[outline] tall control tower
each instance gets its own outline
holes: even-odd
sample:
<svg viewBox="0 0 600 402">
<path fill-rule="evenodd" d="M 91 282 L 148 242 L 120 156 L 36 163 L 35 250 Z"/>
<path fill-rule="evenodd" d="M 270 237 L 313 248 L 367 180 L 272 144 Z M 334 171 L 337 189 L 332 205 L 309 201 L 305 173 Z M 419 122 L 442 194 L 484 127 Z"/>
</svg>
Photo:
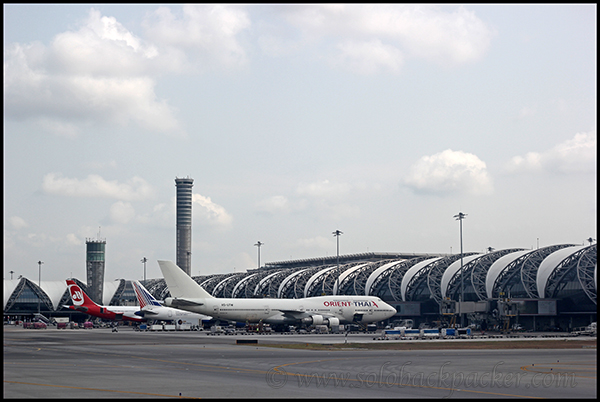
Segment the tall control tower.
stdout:
<svg viewBox="0 0 600 402">
<path fill-rule="evenodd" d="M 192 232 L 191 228 L 192 224 L 192 195 L 193 179 L 188 177 L 184 178 L 175 178 L 176 187 L 176 243 L 177 247 L 176 254 L 176 264 L 185 272 L 191 276 L 191 236 Z"/>
<path fill-rule="evenodd" d="M 86 260 L 87 282 L 87 295 L 98 304 L 103 304 L 103 289 L 105 269 L 105 253 L 106 239 L 96 239 L 86 238 Z"/>
</svg>

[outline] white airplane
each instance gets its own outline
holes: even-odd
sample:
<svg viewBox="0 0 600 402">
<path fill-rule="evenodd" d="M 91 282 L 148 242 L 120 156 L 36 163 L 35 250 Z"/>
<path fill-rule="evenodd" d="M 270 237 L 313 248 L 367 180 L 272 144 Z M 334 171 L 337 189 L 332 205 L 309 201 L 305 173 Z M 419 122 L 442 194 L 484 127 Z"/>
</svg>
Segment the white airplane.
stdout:
<svg viewBox="0 0 600 402">
<path fill-rule="evenodd" d="M 166 305 L 204 314 L 208 314 L 215 318 L 232 321 L 237 321 L 254 323 L 261 322 L 276 325 L 320 325 L 325 324 L 330 326 L 353 323 L 369 323 L 384 320 L 393 316 L 397 311 L 378 297 L 370 296 L 325 296 L 297 299 L 273 299 L 215 298 L 206 291 L 180 268 L 171 261 L 158 260 L 158 262 L 172 297 L 164 299 Z"/>
<path fill-rule="evenodd" d="M 140 305 L 140 310 L 134 313 L 143 318 L 150 320 L 172 320 L 178 323 L 194 323 L 197 325 L 211 321 L 212 317 L 201 314 L 194 313 L 189 311 L 168 307 L 161 305 L 159 301 L 154 298 L 138 280 L 132 282 L 136 296 Z"/>
</svg>

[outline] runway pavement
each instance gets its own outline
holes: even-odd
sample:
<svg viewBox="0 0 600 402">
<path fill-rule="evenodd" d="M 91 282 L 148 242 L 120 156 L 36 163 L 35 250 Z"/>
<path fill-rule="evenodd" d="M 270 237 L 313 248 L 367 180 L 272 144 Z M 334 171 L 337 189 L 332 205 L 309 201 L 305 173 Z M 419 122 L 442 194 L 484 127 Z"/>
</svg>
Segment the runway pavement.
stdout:
<svg viewBox="0 0 600 402">
<path fill-rule="evenodd" d="M 4 398 L 159 398 L 164 397 L 211 398 L 506 398 L 596 398 L 596 349 L 414 350 L 403 351 L 346 349 L 325 351 L 272 348 L 261 346 L 266 343 L 298 343 L 389 342 L 374 341 L 372 335 L 258 335 L 210 336 L 200 332 L 137 332 L 127 327 L 112 333 L 110 329 L 60 330 L 51 327 L 45 330 L 26 329 L 4 326 Z M 238 342 L 255 340 L 258 344 L 238 344 Z"/>
</svg>

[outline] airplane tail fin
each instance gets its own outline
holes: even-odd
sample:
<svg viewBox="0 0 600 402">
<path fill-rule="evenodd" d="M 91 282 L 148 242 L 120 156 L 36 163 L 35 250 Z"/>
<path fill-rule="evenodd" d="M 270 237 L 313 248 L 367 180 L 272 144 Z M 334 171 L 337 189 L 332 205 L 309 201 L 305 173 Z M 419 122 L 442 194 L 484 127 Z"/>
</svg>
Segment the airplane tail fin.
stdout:
<svg viewBox="0 0 600 402">
<path fill-rule="evenodd" d="M 140 306 L 142 309 L 147 306 L 162 306 L 147 290 L 140 282 L 136 280 L 137 281 L 133 281 L 134 290 Z"/>
<path fill-rule="evenodd" d="M 74 306 L 87 306 L 94 305 L 98 306 L 98 304 L 93 301 L 77 284 L 74 280 L 68 279 L 67 284 L 72 301 Z"/>
<path fill-rule="evenodd" d="M 159 266 L 162 272 L 172 297 L 177 298 L 214 298 L 205 290 L 193 279 L 184 272 L 184 271 L 171 261 L 158 260 Z"/>
</svg>

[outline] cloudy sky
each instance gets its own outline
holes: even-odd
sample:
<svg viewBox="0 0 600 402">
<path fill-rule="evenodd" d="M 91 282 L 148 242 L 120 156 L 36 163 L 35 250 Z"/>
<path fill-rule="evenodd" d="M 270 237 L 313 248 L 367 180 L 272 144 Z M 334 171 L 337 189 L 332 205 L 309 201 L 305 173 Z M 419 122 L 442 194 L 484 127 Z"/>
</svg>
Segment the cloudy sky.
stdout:
<svg viewBox="0 0 600 402">
<path fill-rule="evenodd" d="M 4 5 L 4 278 L 10 278 L 9 272 L 37 279 L 39 259 L 43 261 L 42 280 L 62 280 L 72 275 L 85 281 L 85 238 L 106 238 L 106 280 L 143 278 L 142 257 L 148 257 L 147 277 L 161 277 L 156 259 L 175 259 L 175 177 L 193 177 L 192 275 L 238 272 L 257 267 L 257 241 L 261 241 L 261 263 L 336 255 L 335 230 L 341 230 L 340 254 L 370 252 L 457 253 L 460 249 L 459 222 L 452 217 L 462 211 L 464 251 L 579 243 L 596 236 L 597 203 L 596 192 L 597 5 L 160 5 Z"/>
</svg>

